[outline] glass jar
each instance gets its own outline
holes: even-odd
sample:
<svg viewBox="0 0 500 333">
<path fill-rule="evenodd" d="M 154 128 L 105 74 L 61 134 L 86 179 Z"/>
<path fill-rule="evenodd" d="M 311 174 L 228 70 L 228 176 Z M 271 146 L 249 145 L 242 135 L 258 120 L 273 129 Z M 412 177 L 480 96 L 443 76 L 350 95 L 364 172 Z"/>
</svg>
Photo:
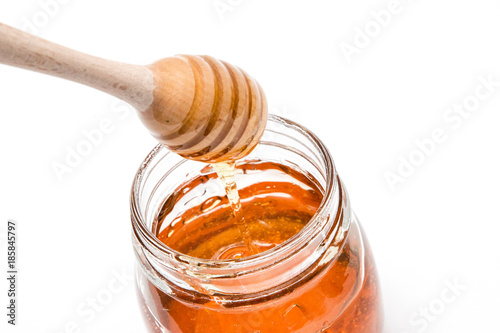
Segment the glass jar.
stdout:
<svg viewBox="0 0 500 333">
<path fill-rule="evenodd" d="M 139 301 L 150 332 L 192 333 L 245 332 L 300 332 L 309 333 L 324 332 L 377 333 L 382 331 L 382 314 L 378 280 L 373 258 L 365 236 L 351 208 L 346 190 L 336 172 L 330 153 L 316 136 L 298 124 L 276 116 L 270 116 L 267 128 L 258 147 L 240 163 L 254 159 L 277 162 L 301 171 L 314 179 L 323 190 L 323 199 L 313 218 L 294 236 L 274 248 L 248 258 L 221 260 L 198 259 L 177 252 L 163 244 L 155 235 L 161 208 L 183 181 L 211 171 L 207 164 L 183 159 L 159 145 L 149 155 L 140 167 L 133 184 L 131 199 L 131 215 L 133 227 L 133 240 L 137 261 L 136 277 Z M 202 200 L 211 195 L 225 195 L 216 184 L 207 184 L 204 190 L 192 194 L 192 199 Z M 251 178 L 242 183 L 253 182 Z"/>
</svg>

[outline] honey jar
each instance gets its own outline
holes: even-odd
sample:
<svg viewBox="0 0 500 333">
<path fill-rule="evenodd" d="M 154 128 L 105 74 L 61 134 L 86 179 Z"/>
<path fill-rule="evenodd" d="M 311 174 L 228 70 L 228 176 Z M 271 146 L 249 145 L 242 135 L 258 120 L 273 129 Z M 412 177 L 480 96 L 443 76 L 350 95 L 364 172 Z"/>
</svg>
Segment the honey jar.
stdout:
<svg viewBox="0 0 500 333">
<path fill-rule="evenodd" d="M 140 304 L 149 332 L 192 333 L 258 332 L 262 333 L 303 332 L 381 333 L 383 320 L 379 284 L 375 265 L 367 239 L 351 207 L 346 189 L 338 175 L 329 151 L 315 135 L 297 123 L 275 116 L 270 116 L 266 130 L 257 148 L 249 156 L 237 162 L 235 176 L 241 202 L 241 212 L 252 246 L 248 249 L 223 188 L 213 168 L 206 164 L 184 159 L 159 145 L 149 155 L 140 167 L 133 184 L 131 199 L 131 211 L 134 247 L 137 259 L 136 280 Z"/>
</svg>

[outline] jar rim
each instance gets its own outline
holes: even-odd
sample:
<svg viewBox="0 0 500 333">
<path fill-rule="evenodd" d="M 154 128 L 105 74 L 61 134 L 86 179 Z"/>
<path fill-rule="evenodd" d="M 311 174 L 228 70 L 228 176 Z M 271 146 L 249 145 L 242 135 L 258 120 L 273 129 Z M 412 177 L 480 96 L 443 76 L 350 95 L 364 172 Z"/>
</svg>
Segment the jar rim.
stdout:
<svg viewBox="0 0 500 333">
<path fill-rule="evenodd" d="M 261 263 L 269 260 L 271 265 L 286 258 L 305 241 L 319 232 L 328 219 L 322 218 L 330 215 L 329 209 L 339 186 L 338 178 L 334 163 L 329 151 L 322 141 L 311 131 L 295 122 L 279 116 L 270 114 L 268 118 L 268 122 L 278 123 L 299 132 L 308 138 L 318 151 L 324 165 L 325 186 L 323 199 L 319 207 L 308 223 L 296 234 L 282 243 L 266 251 L 247 257 L 232 259 L 217 260 L 196 258 L 177 251 L 169 247 L 159 240 L 147 226 L 145 218 L 139 208 L 139 203 L 141 184 L 148 169 L 149 164 L 160 152 L 167 149 L 159 144 L 151 151 L 142 163 L 133 180 L 130 199 L 133 230 L 138 239 L 158 256 L 171 259 L 175 258 L 178 262 L 191 267 L 196 271 L 207 268 L 211 273 L 211 278 L 235 277 L 235 273 L 227 274 L 227 269 L 236 270 L 238 276 L 254 270 L 255 266 L 259 265 L 259 269 L 263 268 Z M 169 151 L 164 156 L 176 153 Z"/>
</svg>

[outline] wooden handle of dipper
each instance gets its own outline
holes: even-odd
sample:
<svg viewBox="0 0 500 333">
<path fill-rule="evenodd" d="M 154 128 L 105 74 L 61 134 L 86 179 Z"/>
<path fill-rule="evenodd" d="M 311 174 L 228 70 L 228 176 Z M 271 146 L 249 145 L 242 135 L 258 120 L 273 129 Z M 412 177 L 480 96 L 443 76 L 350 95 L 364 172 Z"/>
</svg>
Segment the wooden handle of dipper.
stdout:
<svg viewBox="0 0 500 333">
<path fill-rule="evenodd" d="M 243 71 L 236 67 L 208 56 L 197 56 L 183 55 L 162 59 L 149 66 L 125 64 L 88 55 L 47 41 L 0 23 L 0 63 L 52 75 L 80 83 L 103 91 L 127 102 L 137 109 L 139 117 L 155 138 L 169 149 L 187 158 L 212 163 L 237 159 L 245 156 L 256 146 L 265 128 L 267 117 L 267 105 L 264 93 L 258 83 Z"/>
</svg>

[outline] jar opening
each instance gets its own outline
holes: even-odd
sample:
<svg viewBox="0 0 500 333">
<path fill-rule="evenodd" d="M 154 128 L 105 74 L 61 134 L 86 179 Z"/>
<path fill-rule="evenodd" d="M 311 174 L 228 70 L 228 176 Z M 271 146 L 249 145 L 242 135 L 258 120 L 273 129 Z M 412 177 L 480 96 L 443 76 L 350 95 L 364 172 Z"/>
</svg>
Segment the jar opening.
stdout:
<svg viewBox="0 0 500 333">
<path fill-rule="evenodd" d="M 265 133 L 259 145 L 242 163 L 247 159 L 258 158 L 263 160 L 279 158 L 285 162 L 296 166 L 299 169 L 307 169 L 323 188 L 323 200 L 312 218 L 297 234 L 268 250 L 251 256 L 235 259 L 212 260 L 192 257 L 179 252 L 167 246 L 153 233 L 151 221 L 158 213 L 158 204 L 163 198 L 154 198 L 155 193 L 160 193 L 163 182 L 176 176 L 175 172 L 183 169 L 187 164 L 200 163 L 182 159 L 170 152 L 160 145 L 156 146 L 143 162 L 137 173 L 133 183 L 131 197 L 131 211 L 134 234 L 139 247 L 144 250 L 155 269 L 166 269 L 170 271 L 181 269 L 195 278 L 209 280 L 238 277 L 273 266 L 282 265 L 291 257 L 301 252 L 306 264 L 315 259 L 314 248 L 324 243 L 326 235 L 325 229 L 328 225 L 339 224 L 340 208 L 342 204 L 341 189 L 331 155 L 322 142 L 311 132 L 295 122 L 270 114 Z M 263 148 L 273 150 L 267 154 L 262 152 Z M 281 151 L 290 155 L 280 155 Z"/>
</svg>

